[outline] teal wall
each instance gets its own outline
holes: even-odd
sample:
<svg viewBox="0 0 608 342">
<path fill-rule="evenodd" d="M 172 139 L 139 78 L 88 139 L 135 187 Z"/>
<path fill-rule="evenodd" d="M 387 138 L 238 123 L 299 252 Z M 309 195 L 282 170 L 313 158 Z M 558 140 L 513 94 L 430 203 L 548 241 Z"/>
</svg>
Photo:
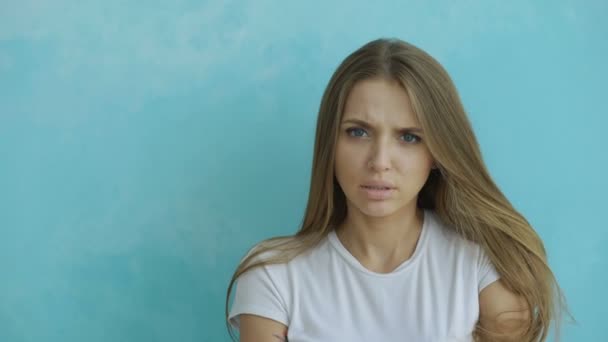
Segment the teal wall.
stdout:
<svg viewBox="0 0 608 342">
<path fill-rule="evenodd" d="M 455 80 L 476 129 L 486 161 L 497 182 L 519 210 L 523 211 L 545 240 L 550 259 L 579 324 L 564 327 L 564 341 L 607 341 L 608 226 L 600 214 L 606 210 L 608 154 L 606 91 L 608 49 L 605 1 L 383 1 L 374 3 L 347 1 L 151 1 L 0 1 L 0 341 L 104 342 L 111 341 L 228 341 L 222 313 L 227 282 L 242 255 L 253 243 L 271 236 L 296 232 L 307 196 L 316 112 L 324 86 L 340 60 L 364 43 L 378 37 L 399 37 L 422 47 L 443 63 Z"/>
</svg>

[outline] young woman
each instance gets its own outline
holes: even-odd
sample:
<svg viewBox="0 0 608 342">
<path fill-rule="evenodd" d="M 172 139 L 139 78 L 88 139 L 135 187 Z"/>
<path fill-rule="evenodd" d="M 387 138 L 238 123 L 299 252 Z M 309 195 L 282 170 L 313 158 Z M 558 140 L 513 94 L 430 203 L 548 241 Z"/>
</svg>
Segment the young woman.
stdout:
<svg viewBox="0 0 608 342">
<path fill-rule="evenodd" d="M 240 263 L 229 284 L 225 307 L 229 332 L 233 338 L 232 327 L 239 329 L 241 341 L 335 342 L 342 341 L 545 341 L 552 320 L 557 320 L 564 298 L 548 265 L 542 241 L 524 217 L 516 211 L 494 183 L 483 162 L 478 144 L 456 90 L 448 74 L 436 60 L 420 49 L 400 40 L 379 39 L 364 45 L 345 59 L 334 73 L 324 93 L 318 114 L 309 198 L 302 225 L 295 235 L 270 239 L 257 244 Z M 235 282 L 237 286 L 233 304 L 229 312 L 230 293 Z"/>
</svg>

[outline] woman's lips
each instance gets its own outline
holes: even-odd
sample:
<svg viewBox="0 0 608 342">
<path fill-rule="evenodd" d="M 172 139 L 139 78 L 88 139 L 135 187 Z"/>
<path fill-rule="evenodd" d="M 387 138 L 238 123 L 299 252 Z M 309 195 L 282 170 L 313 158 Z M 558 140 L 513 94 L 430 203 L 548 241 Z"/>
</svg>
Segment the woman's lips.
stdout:
<svg viewBox="0 0 608 342">
<path fill-rule="evenodd" d="M 360 187 L 364 193 L 369 199 L 376 200 L 385 200 L 390 198 L 395 190 L 394 188 L 391 188 L 379 186 L 366 186 L 364 185 Z"/>
</svg>

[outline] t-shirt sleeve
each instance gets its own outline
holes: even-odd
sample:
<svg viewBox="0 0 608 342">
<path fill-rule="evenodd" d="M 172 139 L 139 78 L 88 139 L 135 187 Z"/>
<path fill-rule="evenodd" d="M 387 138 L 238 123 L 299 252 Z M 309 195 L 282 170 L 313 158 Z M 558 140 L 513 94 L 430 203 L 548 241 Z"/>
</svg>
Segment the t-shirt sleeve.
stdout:
<svg viewBox="0 0 608 342">
<path fill-rule="evenodd" d="M 490 259 L 483 248 L 479 245 L 478 268 L 478 292 L 480 292 L 486 287 L 492 283 L 500 279 L 500 275 L 496 270 Z"/>
<path fill-rule="evenodd" d="M 280 292 L 276 272 L 272 272 L 272 268 L 281 266 L 276 265 L 261 266 L 253 268 L 242 274 L 237 278 L 234 299 L 228 318 L 230 323 L 235 329 L 239 329 L 240 322 L 239 317 L 240 314 L 253 314 L 274 320 L 288 326 L 288 315 L 284 298 Z"/>
</svg>

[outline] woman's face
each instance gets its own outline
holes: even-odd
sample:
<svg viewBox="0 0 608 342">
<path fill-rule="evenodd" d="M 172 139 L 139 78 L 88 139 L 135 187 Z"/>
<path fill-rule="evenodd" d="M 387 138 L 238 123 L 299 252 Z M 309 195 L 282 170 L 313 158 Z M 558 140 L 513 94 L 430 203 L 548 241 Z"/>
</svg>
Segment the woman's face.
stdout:
<svg viewBox="0 0 608 342">
<path fill-rule="evenodd" d="M 402 210 L 415 208 L 418 194 L 428 178 L 434 160 L 424 142 L 424 135 L 413 111 L 407 93 L 397 82 L 378 78 L 358 82 L 351 91 L 346 101 L 336 149 L 335 172 L 337 180 L 346 196 L 348 211 L 356 210 L 367 216 L 380 217 L 388 216 Z"/>
</svg>

